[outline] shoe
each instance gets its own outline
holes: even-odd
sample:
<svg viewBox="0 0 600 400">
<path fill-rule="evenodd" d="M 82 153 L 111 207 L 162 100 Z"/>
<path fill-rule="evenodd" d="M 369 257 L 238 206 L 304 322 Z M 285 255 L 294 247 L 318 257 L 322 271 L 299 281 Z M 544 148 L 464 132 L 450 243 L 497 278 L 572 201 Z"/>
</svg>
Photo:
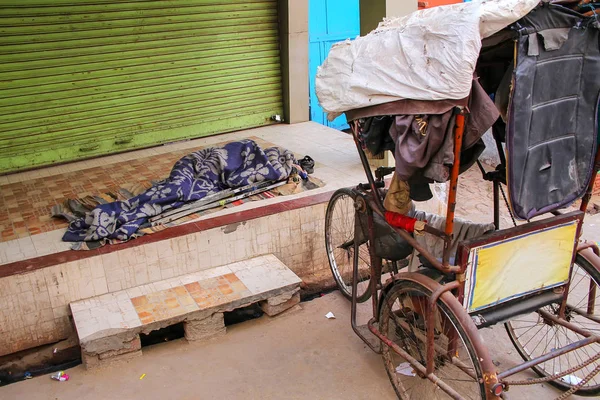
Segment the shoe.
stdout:
<svg viewBox="0 0 600 400">
<path fill-rule="evenodd" d="M 299 161 L 299 164 L 304 170 L 306 172 L 311 175 L 314 171 L 314 167 L 315 163 L 313 159 L 309 156 L 308 155 L 303 158 L 303 159 Z"/>
</svg>

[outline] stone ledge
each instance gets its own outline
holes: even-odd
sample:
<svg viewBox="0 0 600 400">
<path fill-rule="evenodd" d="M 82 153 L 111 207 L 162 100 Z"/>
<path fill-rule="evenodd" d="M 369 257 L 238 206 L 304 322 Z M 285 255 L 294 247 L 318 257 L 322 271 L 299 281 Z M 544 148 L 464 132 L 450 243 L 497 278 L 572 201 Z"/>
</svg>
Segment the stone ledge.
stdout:
<svg viewBox="0 0 600 400">
<path fill-rule="evenodd" d="M 276 315 L 298 304 L 300 300 L 300 279 L 272 254 L 236 263 L 88 299 L 72 303 L 71 308 L 86 368 L 94 368 L 104 363 L 111 363 L 141 354 L 139 334 L 146 333 L 178 323 L 184 322 L 185 336 L 190 341 L 205 340 L 226 333 L 222 314 L 258 302 L 269 316 Z"/>
</svg>

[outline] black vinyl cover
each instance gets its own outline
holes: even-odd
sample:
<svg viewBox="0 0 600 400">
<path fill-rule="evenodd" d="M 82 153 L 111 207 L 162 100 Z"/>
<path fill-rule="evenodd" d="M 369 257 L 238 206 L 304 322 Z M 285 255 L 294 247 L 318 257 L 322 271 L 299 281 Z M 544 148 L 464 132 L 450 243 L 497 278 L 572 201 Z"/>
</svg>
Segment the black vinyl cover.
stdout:
<svg viewBox="0 0 600 400">
<path fill-rule="evenodd" d="M 507 132 L 508 178 L 511 205 L 517 217 L 526 219 L 567 206 L 583 195 L 592 176 L 594 160 L 597 147 L 597 112 L 600 90 L 600 49 L 598 19 L 587 18 L 562 6 L 544 3 L 512 27 L 519 32 L 516 45 L 516 64 L 513 76 L 513 91 L 509 111 Z"/>
</svg>

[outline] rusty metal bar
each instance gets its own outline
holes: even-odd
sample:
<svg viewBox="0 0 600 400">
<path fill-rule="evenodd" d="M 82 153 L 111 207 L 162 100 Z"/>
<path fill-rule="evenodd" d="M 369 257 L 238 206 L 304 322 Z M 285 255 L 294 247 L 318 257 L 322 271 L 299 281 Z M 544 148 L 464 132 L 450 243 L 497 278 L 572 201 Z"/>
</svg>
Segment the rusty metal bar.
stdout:
<svg viewBox="0 0 600 400">
<path fill-rule="evenodd" d="M 588 296 L 587 314 L 592 317 L 586 317 L 591 320 L 600 323 L 600 319 L 594 319 L 593 314 L 594 316 L 596 297 L 597 287 L 594 280 L 590 278 L 590 289 L 588 294 L 589 298 Z"/>
<path fill-rule="evenodd" d="M 493 183 L 493 192 L 494 214 L 494 222 L 495 228 L 496 230 L 500 230 L 500 203 L 499 199 L 500 193 L 500 183 L 494 180 Z"/>
<path fill-rule="evenodd" d="M 366 174 L 371 190 L 373 194 L 373 197 L 378 209 L 384 209 L 382 202 L 380 198 L 373 174 L 367 158 L 361 145 L 360 140 L 358 136 L 359 132 L 358 122 L 355 121 L 350 124 L 352 129 L 354 141 L 358 151 L 360 159 Z"/>
<path fill-rule="evenodd" d="M 598 246 L 597 243 L 593 242 L 584 241 L 577 246 L 577 253 L 581 252 L 586 249 L 591 248 L 596 256 L 600 256 L 600 251 Z"/>
<path fill-rule="evenodd" d="M 434 369 L 435 343 L 434 330 L 435 332 L 435 319 L 437 308 L 437 302 L 443 293 L 459 288 L 460 284 L 460 281 L 454 281 L 437 288 L 429 297 L 428 301 L 426 327 L 427 325 L 426 340 L 427 338 L 426 347 L 427 354 L 426 365 L 426 371 L 427 375 L 432 374 Z"/>
<path fill-rule="evenodd" d="M 454 365 L 462 371 L 467 375 L 471 377 L 474 381 L 478 381 L 478 378 L 469 367 L 456 357 L 452 357 L 451 360 L 452 364 Z"/>
<path fill-rule="evenodd" d="M 451 239 L 453 235 L 454 227 L 454 221 L 456 205 L 456 200 L 458 185 L 458 180 L 460 169 L 460 159 L 462 148 L 463 137 L 465 126 L 465 119 L 464 108 L 456 117 L 454 136 L 454 163 L 451 171 L 450 180 L 450 188 L 448 198 L 445 232 L 449 239 L 445 241 L 443 259 L 442 263 L 444 267 L 448 267 L 449 263 L 451 244 Z"/>
<path fill-rule="evenodd" d="M 588 185 L 586 192 L 582 199 L 582 202 L 579 210 L 585 213 L 587 209 L 592 196 L 596 178 L 598 174 L 598 170 L 600 170 L 600 146 L 597 150 L 595 159 L 594 164 L 594 169 L 592 178 Z"/>
<path fill-rule="evenodd" d="M 567 375 L 572 374 L 582 369 L 600 359 L 600 353 L 599 353 L 582 363 L 575 366 L 571 368 L 560 372 L 553 375 L 546 376 L 539 378 L 531 378 L 523 380 L 517 381 L 508 381 L 502 382 L 508 386 L 512 386 L 529 385 L 553 381 L 561 378 Z"/>
<path fill-rule="evenodd" d="M 588 243 L 583 243 L 585 244 L 575 242 L 575 244 L 573 253 L 571 261 L 571 266 L 569 270 L 569 278 L 567 282 L 564 287 L 564 294 L 560 305 L 558 314 L 561 319 L 565 319 L 567 306 L 567 301 L 573 278 L 574 265 L 578 254 L 582 251 L 588 248 L 593 248 L 596 255 L 598 256 L 598 249 L 597 245 L 591 245 Z M 581 236 L 583 231 L 583 216 L 579 222 L 577 228 L 576 237 L 578 241 Z M 599 151 L 597 154 L 597 159 L 600 154 Z M 590 185 L 593 187 L 593 184 Z M 585 217 L 585 210 L 584 215 Z"/>
<path fill-rule="evenodd" d="M 390 347 L 395 352 L 411 364 L 411 366 L 439 387 L 451 397 L 456 400 L 460 400 L 464 399 L 461 395 L 439 378 L 434 373 L 428 374 L 426 372 L 426 368 L 409 354 L 388 338 L 381 333 L 378 329 L 374 327 L 374 319 L 371 319 L 368 323 L 369 330 L 376 336 L 386 345 Z"/>
<path fill-rule="evenodd" d="M 526 370 L 550 360 L 578 349 L 593 343 L 597 340 L 593 337 L 588 337 L 584 339 L 577 342 L 572 343 L 569 345 L 555 350 L 505 371 L 498 374 L 498 378 L 500 381 L 505 378 Z"/>
<path fill-rule="evenodd" d="M 423 232 L 431 234 L 440 238 L 444 240 L 450 239 L 446 233 L 436 228 L 435 228 L 428 224 L 425 224 L 423 231 Z"/>
<path fill-rule="evenodd" d="M 577 248 L 577 254 L 580 254 L 597 269 L 599 269 L 598 264 L 598 259 L 600 256 L 600 250 L 597 244 L 598 243 L 585 241 L 585 242 L 579 244 Z M 590 288 L 588 295 L 587 314 L 582 312 L 579 309 L 571 308 L 570 309 L 583 316 L 595 322 L 600 323 L 600 318 L 594 317 L 594 315 L 596 304 L 597 287 L 594 280 L 590 276 Z M 584 251 L 588 254 L 587 249 L 591 249 L 596 257 L 594 258 L 585 256 Z M 566 303 L 566 296 L 564 302 L 565 304 L 565 309 L 570 307 Z"/>
<path fill-rule="evenodd" d="M 600 317 L 597 317 L 592 314 L 594 313 L 586 312 L 578 308 L 572 307 L 567 304 L 567 311 L 575 312 L 577 314 L 583 317 L 588 319 L 593 322 L 600 324 Z M 594 300 L 594 304 L 591 308 L 595 307 L 595 298 Z M 589 309 L 589 302 L 588 304 L 588 311 Z"/>
<path fill-rule="evenodd" d="M 375 231 L 373 215 L 374 214 L 368 213 L 368 224 L 369 240 L 371 244 L 369 248 L 369 254 L 371 263 L 371 276 L 370 283 L 372 298 L 372 305 L 373 317 L 377 319 L 378 315 L 379 307 L 377 299 L 378 289 L 381 288 L 382 263 L 382 259 L 374 254 L 373 245 L 375 242 Z"/>
<path fill-rule="evenodd" d="M 590 278 L 590 289 L 588 293 L 587 315 L 581 313 L 577 310 L 573 310 L 583 316 L 594 321 L 594 317 L 593 316 L 595 307 L 596 287 L 594 280 Z M 598 243 L 585 241 L 578 244 L 573 261 L 574 263 L 577 255 L 578 254 L 583 252 L 591 248 L 596 258 L 600 257 L 600 250 L 597 244 Z M 570 279 L 566 286 L 564 298 L 559 311 L 559 315 L 564 318 L 566 310 L 568 306 L 567 301 L 568 292 L 570 287 L 572 276 L 570 276 Z M 580 254 L 596 268 L 598 268 L 598 260 L 591 259 L 583 254 Z M 581 232 L 583 223 L 581 223 L 579 229 Z M 573 270 L 572 268 L 569 275 L 572 275 Z M 580 236 L 579 232 L 577 236 Z"/>
<path fill-rule="evenodd" d="M 553 323 L 560 325 L 587 338 L 592 338 L 596 342 L 600 343 L 600 337 L 595 335 L 592 333 L 583 329 L 561 318 L 559 318 L 551 314 L 544 310 L 539 310 L 537 311 L 542 318 Z"/>
<path fill-rule="evenodd" d="M 380 354 L 381 352 L 381 344 L 379 344 L 379 348 L 374 347 L 374 346 L 360 331 L 357 324 L 357 300 L 358 278 L 358 270 L 359 248 L 360 244 L 356 241 L 354 241 L 353 268 L 352 290 L 351 309 L 351 326 L 356 335 L 360 338 L 370 347 L 373 352 Z M 377 294 L 376 292 L 372 295 L 374 303 L 377 298 Z M 373 265 L 371 265 L 371 282 L 373 279 Z"/>
</svg>

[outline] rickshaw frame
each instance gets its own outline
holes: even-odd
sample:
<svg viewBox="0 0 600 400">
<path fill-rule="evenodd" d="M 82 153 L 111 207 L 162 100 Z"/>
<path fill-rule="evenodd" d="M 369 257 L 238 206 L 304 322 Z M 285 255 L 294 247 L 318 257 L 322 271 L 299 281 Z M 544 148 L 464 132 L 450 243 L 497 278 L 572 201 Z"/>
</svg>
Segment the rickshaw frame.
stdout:
<svg viewBox="0 0 600 400">
<path fill-rule="evenodd" d="M 567 283 L 553 291 L 562 294 L 558 318 L 542 310 L 538 311 L 545 322 L 559 325 L 581 335 L 584 339 L 559 348 L 502 372 L 498 373 L 486 346 L 481 339 L 478 328 L 460 300 L 464 293 L 466 264 L 464 248 L 459 247 L 458 261 L 455 266 L 450 264 L 451 248 L 457 198 L 461 150 L 467 110 L 463 107 L 455 107 L 449 127 L 454 125 L 454 163 L 450 174 L 448 199 L 444 232 L 426 224 L 424 232 L 441 238 L 444 242 L 443 258 L 441 262 L 415 240 L 410 233 L 402 229 L 394 228 L 395 232 L 431 263 L 434 268 L 444 274 L 456 274 L 456 279 L 443 285 L 420 273 L 394 271 L 386 282 L 382 283 L 382 259 L 374 254 L 373 246 L 370 246 L 370 290 L 372 294 L 372 317 L 367 324 L 368 330 L 378 339 L 378 343 L 372 343 L 365 334 L 364 329 L 357 324 L 357 298 L 359 243 L 354 239 L 351 323 L 353 330 L 374 352 L 381 353 L 383 344 L 409 362 L 419 376 L 430 380 L 454 399 L 462 399 L 461 395 L 435 375 L 435 347 L 434 327 L 438 301 L 442 302 L 450 309 L 469 338 L 479 357 L 485 391 L 487 399 L 497 399 L 508 387 L 506 378 L 535 366 L 593 343 L 600 343 L 600 337 L 565 320 L 566 304 L 575 258 L 579 253 L 600 272 L 600 254 L 597 244 L 590 242 L 581 242 L 583 216 L 590 202 L 597 172 L 600 168 L 600 149 L 596 152 L 593 178 L 589 183 L 577 216 L 552 212 L 555 216 L 540 222 L 524 224 L 513 229 L 517 232 L 531 231 L 531 224 L 547 225 L 565 218 L 579 219 L 575 246 Z M 430 290 L 432 295 L 427 300 L 426 364 L 422 364 L 378 330 L 380 308 L 386 295 L 396 282 L 401 280 L 415 282 Z M 349 121 L 353 137 L 369 184 L 359 184 L 355 189 L 357 196 L 355 200 L 356 213 L 366 213 L 368 222 L 368 239 L 372 244 L 375 240 L 373 212 L 384 218 L 385 211 L 379 191 L 385 186 L 383 176 L 375 179 L 364 150 L 365 146 L 360 137 L 360 127 L 358 121 Z M 499 230 L 499 192 L 501 179 L 493 178 L 494 190 L 494 224 Z M 464 372 L 475 378 L 457 358 L 449 355 L 450 361 Z M 593 314 L 595 295 L 587 303 L 587 314 Z"/>
</svg>

